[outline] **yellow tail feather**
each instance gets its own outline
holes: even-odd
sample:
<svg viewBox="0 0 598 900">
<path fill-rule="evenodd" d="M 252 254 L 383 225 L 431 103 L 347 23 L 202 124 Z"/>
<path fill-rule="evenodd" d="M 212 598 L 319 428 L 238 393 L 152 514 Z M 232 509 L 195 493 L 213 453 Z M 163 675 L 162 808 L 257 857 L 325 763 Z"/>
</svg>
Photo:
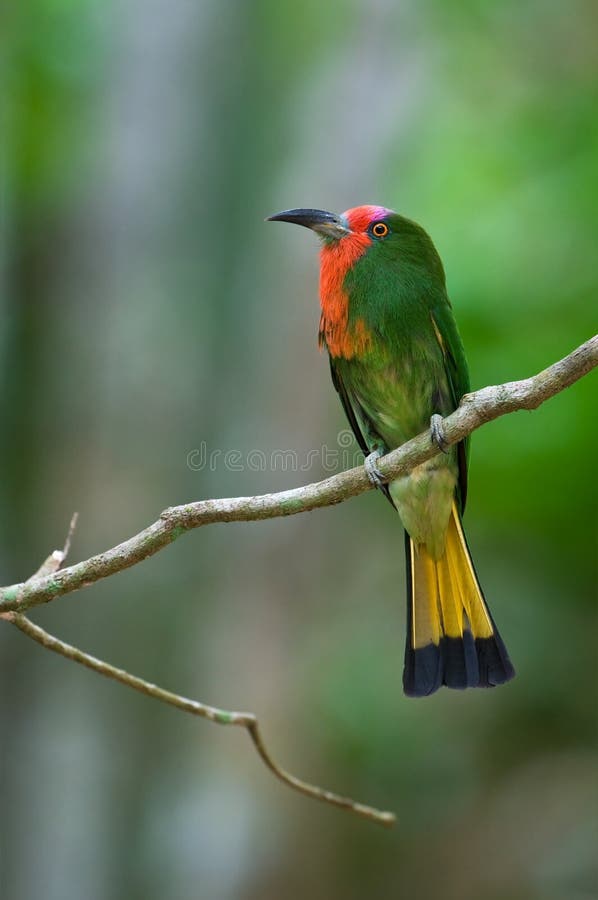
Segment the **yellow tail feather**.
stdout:
<svg viewBox="0 0 598 900">
<path fill-rule="evenodd" d="M 410 541 L 412 597 L 412 643 L 415 648 L 426 646 L 430 642 L 437 644 L 442 636 L 461 638 L 465 630 L 470 630 L 474 638 L 489 638 L 493 633 L 493 626 L 470 558 L 457 511 L 454 504 L 447 531 L 445 553 L 439 560 L 434 560 L 423 545 L 416 546 Z"/>
<path fill-rule="evenodd" d="M 416 545 L 408 538 L 409 631 L 406 652 L 404 682 L 407 694 L 419 695 L 431 693 L 444 683 L 451 687 L 488 686 L 506 681 L 515 674 L 486 604 L 469 554 L 456 505 L 453 504 L 446 537 L 445 553 L 435 561 L 424 545 Z"/>
</svg>

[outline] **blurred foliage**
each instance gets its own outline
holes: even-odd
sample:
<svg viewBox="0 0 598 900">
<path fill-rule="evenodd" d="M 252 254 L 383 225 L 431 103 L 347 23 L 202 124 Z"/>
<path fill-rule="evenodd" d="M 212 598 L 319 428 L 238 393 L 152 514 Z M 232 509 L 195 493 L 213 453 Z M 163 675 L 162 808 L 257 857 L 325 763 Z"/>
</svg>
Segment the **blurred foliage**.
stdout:
<svg viewBox="0 0 598 900">
<path fill-rule="evenodd" d="M 195 497 L 249 494 L 315 480 L 325 474 L 321 460 L 306 471 L 226 470 L 224 451 L 335 448 L 344 420 L 314 339 L 317 322 L 316 246 L 308 234 L 264 225 L 262 217 L 280 208 L 310 205 L 339 210 L 364 202 L 388 204 L 424 224 L 439 247 L 469 358 L 474 387 L 527 376 L 565 354 L 596 331 L 598 194 L 598 21 L 591 2 L 444 2 L 217 0 L 30 0 L 2 12 L 0 181 L 1 581 L 24 579 L 63 538 L 73 508 L 81 513 L 73 554 L 79 559 L 130 535 L 172 503 Z M 399 813 L 399 828 L 388 834 L 279 789 L 237 733 L 193 721 L 128 693 L 41 651 L 7 628 L 0 629 L 0 884 L 5 898 L 321 898 L 403 897 L 520 900 L 588 900 L 596 895 L 596 556 L 595 379 L 592 375 L 532 414 L 511 415 L 485 427 L 474 437 L 467 525 L 479 572 L 519 673 L 515 682 L 495 692 L 440 693 L 427 701 L 408 701 L 400 691 L 404 597 L 401 529 L 377 495 L 289 521 L 201 530 L 134 570 L 35 612 L 35 620 L 91 652 L 192 697 L 259 713 L 272 750 L 292 771 Z M 193 470 L 186 458 L 202 444 L 221 453 L 213 467 Z"/>
</svg>

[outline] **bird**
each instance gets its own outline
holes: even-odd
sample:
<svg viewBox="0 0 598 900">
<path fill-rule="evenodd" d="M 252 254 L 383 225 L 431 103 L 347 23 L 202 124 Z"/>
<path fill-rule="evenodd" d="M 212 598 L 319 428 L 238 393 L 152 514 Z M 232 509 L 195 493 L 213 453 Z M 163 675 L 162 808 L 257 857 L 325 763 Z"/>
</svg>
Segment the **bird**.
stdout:
<svg viewBox="0 0 598 900">
<path fill-rule="evenodd" d="M 338 214 L 319 209 L 301 208 L 285 210 L 268 217 L 267 221 L 295 223 L 311 230 L 320 238 L 320 306 L 319 345 L 328 351 L 332 381 L 364 457 L 368 477 L 397 510 L 405 531 L 407 587 L 407 626 L 402 688 L 408 697 L 430 696 L 444 685 L 450 688 L 491 687 L 507 682 L 516 674 L 480 587 L 461 523 L 467 496 L 468 440 L 447 446 L 441 420 L 455 410 L 469 389 L 469 373 L 464 349 L 447 292 L 444 267 L 429 234 L 415 222 L 383 206 L 362 205 Z M 377 459 L 427 429 L 441 453 L 386 484 L 378 468 Z"/>
</svg>

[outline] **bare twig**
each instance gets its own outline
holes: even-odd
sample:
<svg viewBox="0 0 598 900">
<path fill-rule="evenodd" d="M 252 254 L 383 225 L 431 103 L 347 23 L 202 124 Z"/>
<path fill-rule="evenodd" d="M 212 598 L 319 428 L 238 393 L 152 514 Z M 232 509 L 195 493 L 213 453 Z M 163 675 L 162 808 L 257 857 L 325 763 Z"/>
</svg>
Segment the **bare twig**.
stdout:
<svg viewBox="0 0 598 900">
<path fill-rule="evenodd" d="M 65 561 L 70 551 L 71 544 L 78 522 L 78 512 L 74 512 L 71 518 L 69 528 L 62 551 L 62 558 L 60 562 L 60 566 Z"/>
<path fill-rule="evenodd" d="M 0 612 L 15 610 L 23 612 L 31 607 L 45 603 L 130 567 L 156 553 L 191 529 L 218 522 L 253 521 L 291 515 L 339 503 L 373 488 L 362 465 L 316 483 L 277 493 L 258 496 L 196 501 L 165 510 L 158 520 L 134 536 L 113 548 L 55 573 L 0 589 Z M 444 440 L 450 445 L 462 440 L 483 424 L 510 412 L 534 409 L 590 372 L 598 363 L 598 336 L 595 336 L 558 362 L 531 378 L 481 389 L 462 398 L 459 409 L 443 420 Z M 377 465 L 386 480 L 405 474 L 440 452 L 427 430 L 379 460 Z"/>
<path fill-rule="evenodd" d="M 44 561 L 36 572 L 27 580 L 27 584 L 29 584 L 37 579 L 53 574 L 60 569 L 67 557 L 70 551 L 71 542 L 76 528 L 79 513 L 75 512 L 72 516 L 65 542 L 62 550 L 54 550 Z"/>
<path fill-rule="evenodd" d="M 305 795 L 345 809 L 373 822 L 386 826 L 393 826 L 396 820 L 393 813 L 376 809 L 308 783 L 287 772 L 276 763 L 265 746 L 257 718 L 253 713 L 228 711 L 204 704 L 171 692 L 94 657 L 56 638 L 23 616 L 15 613 L 8 613 L 3 615 L 25 634 L 44 647 L 107 677 L 115 680 L 141 693 L 191 714 L 205 718 L 217 724 L 239 726 L 246 729 L 260 757 L 271 772 L 281 781 L 293 789 Z"/>
</svg>

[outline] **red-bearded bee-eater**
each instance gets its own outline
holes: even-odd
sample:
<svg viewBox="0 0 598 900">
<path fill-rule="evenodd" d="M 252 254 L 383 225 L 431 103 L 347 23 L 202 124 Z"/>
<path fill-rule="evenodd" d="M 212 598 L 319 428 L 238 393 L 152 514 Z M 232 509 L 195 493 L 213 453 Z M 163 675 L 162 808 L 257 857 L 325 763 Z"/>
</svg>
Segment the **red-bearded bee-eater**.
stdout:
<svg viewBox="0 0 598 900">
<path fill-rule="evenodd" d="M 515 673 L 481 591 L 461 525 L 467 490 L 467 440 L 448 449 L 442 445 L 441 418 L 454 411 L 469 388 L 468 366 L 447 293 L 443 265 L 429 236 L 420 226 L 389 209 L 377 206 L 360 206 L 339 215 L 316 209 L 291 209 L 271 216 L 269 220 L 295 223 L 311 229 L 321 238 L 320 302 L 321 306 L 319 341 L 328 351 L 333 382 L 359 445 L 365 455 L 368 475 L 396 508 L 404 526 L 407 564 L 408 622 L 403 682 L 406 695 L 427 696 L 443 685 L 453 688 L 488 687 L 507 682 Z M 376 467 L 376 458 L 414 437 L 430 426 L 433 438 L 444 452 L 385 485 Z"/>
</svg>

